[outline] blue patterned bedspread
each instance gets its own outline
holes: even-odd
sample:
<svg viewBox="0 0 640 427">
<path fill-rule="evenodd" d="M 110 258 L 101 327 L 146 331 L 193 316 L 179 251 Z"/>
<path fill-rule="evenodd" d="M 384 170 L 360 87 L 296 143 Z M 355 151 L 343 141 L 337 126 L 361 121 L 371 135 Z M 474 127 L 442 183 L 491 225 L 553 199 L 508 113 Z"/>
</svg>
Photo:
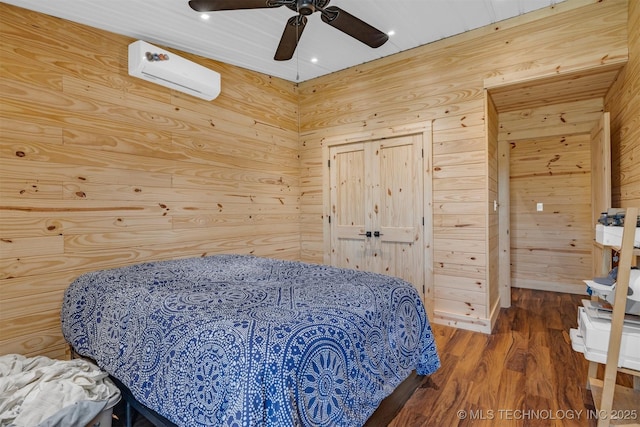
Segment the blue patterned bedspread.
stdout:
<svg viewBox="0 0 640 427">
<path fill-rule="evenodd" d="M 386 396 L 415 369 L 421 375 L 430 374 L 440 366 L 430 325 L 420 298 L 413 286 L 399 279 L 376 274 L 325 266 L 239 255 L 220 255 L 207 257 L 147 263 L 82 275 L 70 285 L 65 294 L 62 312 L 63 335 L 77 352 L 93 359 L 105 370 L 123 382 L 141 403 L 180 426 L 361 426 Z"/>
</svg>

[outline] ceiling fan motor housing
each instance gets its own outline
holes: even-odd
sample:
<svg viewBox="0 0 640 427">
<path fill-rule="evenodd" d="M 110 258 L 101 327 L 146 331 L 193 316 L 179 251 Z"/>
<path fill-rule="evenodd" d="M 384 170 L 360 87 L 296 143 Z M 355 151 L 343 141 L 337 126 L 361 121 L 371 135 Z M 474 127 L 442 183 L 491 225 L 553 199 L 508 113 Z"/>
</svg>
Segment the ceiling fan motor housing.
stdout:
<svg viewBox="0 0 640 427">
<path fill-rule="evenodd" d="M 330 0 L 297 0 L 296 6 L 290 5 L 292 6 L 288 6 L 293 9 L 295 7 L 295 11 L 302 15 L 308 16 L 315 12 L 316 10 L 320 10 L 326 7 Z"/>
</svg>

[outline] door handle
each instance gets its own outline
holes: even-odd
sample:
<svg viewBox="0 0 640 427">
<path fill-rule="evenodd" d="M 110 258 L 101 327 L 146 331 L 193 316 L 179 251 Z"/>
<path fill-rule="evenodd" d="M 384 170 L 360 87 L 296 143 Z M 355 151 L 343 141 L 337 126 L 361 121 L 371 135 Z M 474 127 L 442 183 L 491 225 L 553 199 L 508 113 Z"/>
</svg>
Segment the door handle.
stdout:
<svg viewBox="0 0 640 427">
<path fill-rule="evenodd" d="M 379 237 L 383 235 L 383 234 L 378 231 L 376 231 L 373 233 L 374 237 Z"/>
<path fill-rule="evenodd" d="M 359 233 L 359 235 L 363 235 L 367 237 L 371 237 L 372 236 L 372 232 L 371 231 L 367 231 L 364 233 Z"/>
</svg>

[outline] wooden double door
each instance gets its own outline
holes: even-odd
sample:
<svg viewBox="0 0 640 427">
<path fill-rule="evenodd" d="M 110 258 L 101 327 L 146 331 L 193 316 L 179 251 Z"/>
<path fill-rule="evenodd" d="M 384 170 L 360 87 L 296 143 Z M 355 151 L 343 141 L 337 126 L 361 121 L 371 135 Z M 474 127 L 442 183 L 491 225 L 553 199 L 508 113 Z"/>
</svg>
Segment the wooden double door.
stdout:
<svg viewBox="0 0 640 427">
<path fill-rule="evenodd" d="M 400 277 L 414 285 L 424 298 L 424 259 L 423 154 L 422 133 L 396 137 L 337 145 L 329 148 L 330 214 L 330 261 L 332 265 L 368 271 Z"/>
</svg>

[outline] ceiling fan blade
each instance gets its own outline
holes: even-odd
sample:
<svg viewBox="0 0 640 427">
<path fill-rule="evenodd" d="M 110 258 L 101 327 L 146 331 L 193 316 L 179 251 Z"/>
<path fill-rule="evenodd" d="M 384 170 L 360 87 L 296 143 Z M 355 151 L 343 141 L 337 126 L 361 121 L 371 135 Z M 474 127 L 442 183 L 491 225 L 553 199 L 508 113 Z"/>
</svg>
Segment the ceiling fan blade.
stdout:
<svg viewBox="0 0 640 427">
<path fill-rule="evenodd" d="M 382 45 L 388 40 L 388 36 L 384 33 L 367 23 L 339 8 L 334 6 L 330 6 L 323 10 L 321 18 L 324 22 L 349 35 L 373 48 L 376 48 Z"/>
<path fill-rule="evenodd" d="M 291 59 L 307 22 L 307 18 L 302 15 L 297 15 L 290 18 L 289 19 L 286 25 L 276 52 L 273 60 L 282 61 Z"/>
<path fill-rule="evenodd" d="M 192 0 L 187 3 L 194 10 L 200 12 L 206 12 L 226 10 L 252 9 L 257 8 L 265 8 L 278 7 L 288 3 L 287 1 L 261 0 Z"/>
</svg>

